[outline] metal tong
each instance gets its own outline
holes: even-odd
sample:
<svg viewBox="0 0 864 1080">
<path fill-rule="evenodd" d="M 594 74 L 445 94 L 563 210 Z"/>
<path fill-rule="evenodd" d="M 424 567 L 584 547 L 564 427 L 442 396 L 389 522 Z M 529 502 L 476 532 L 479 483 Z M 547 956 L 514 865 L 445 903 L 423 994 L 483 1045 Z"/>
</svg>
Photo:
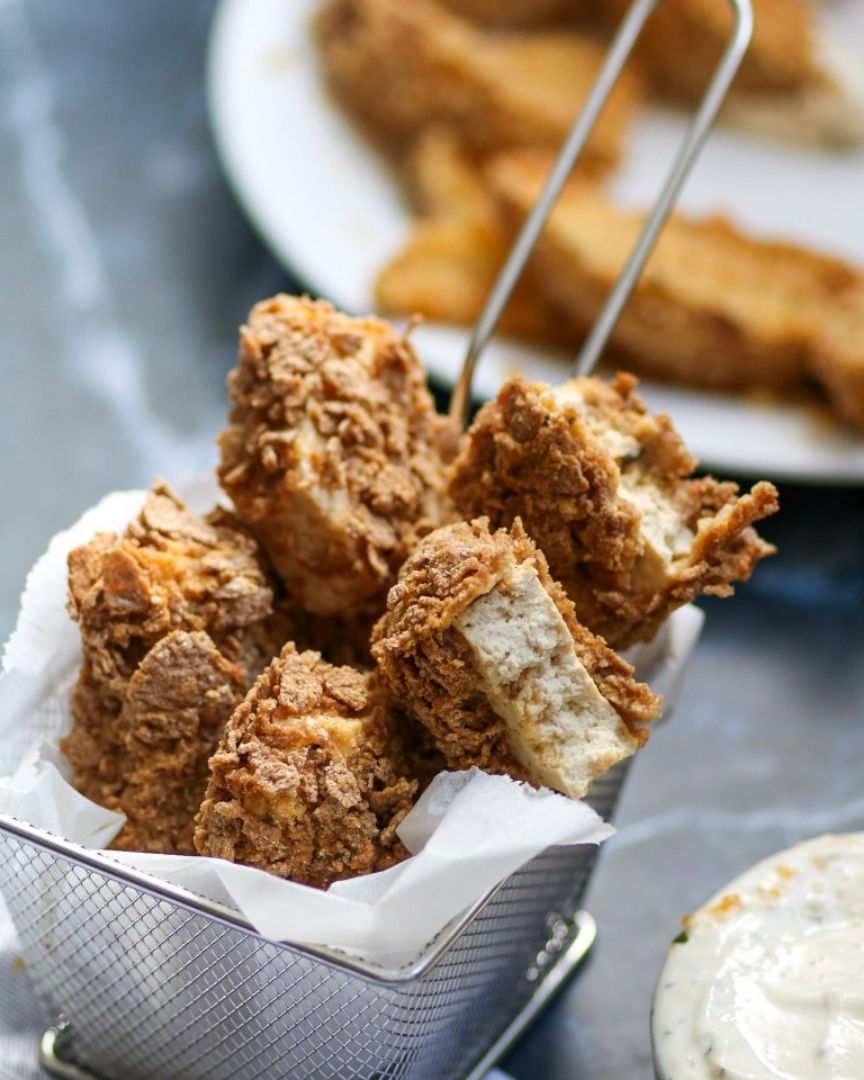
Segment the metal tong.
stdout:
<svg viewBox="0 0 864 1080">
<path fill-rule="evenodd" d="M 543 190 L 517 236 L 473 330 L 462 368 L 451 397 L 450 418 L 461 428 L 465 427 L 470 406 L 471 388 L 476 365 L 496 327 L 558 196 L 578 161 L 601 112 L 652 12 L 666 0 L 634 0 L 612 41 L 597 80 L 558 157 Z M 573 376 L 587 375 L 593 370 L 633 290 L 688 175 L 714 123 L 750 41 L 753 28 L 752 0 L 725 0 L 733 10 L 734 22 L 732 34 L 697 110 L 692 119 L 644 227 L 572 367 Z"/>
</svg>

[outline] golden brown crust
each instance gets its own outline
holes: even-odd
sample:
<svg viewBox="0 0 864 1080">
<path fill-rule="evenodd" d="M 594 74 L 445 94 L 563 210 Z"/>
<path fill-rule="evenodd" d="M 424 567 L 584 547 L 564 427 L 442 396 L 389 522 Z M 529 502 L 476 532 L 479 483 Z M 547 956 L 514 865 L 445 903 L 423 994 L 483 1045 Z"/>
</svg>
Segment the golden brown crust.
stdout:
<svg viewBox="0 0 864 1080">
<path fill-rule="evenodd" d="M 436 415 L 419 361 L 406 339 L 381 319 L 355 319 L 336 312 L 331 304 L 279 295 L 256 305 L 241 332 L 239 362 L 229 381 L 233 405 L 228 429 L 221 436 L 222 461 L 218 474 L 239 515 L 259 539 L 291 595 L 302 609 L 320 615 L 360 616 L 379 608 L 398 567 L 419 537 L 440 523 L 444 515 L 442 466 L 451 437 L 449 425 Z"/>
<path fill-rule="evenodd" d="M 431 319 L 439 322 L 473 325 L 480 313 L 513 241 L 513 234 L 490 193 L 479 164 L 471 158 L 452 129 L 439 126 L 425 129 L 412 145 L 404 161 L 405 177 L 410 198 L 419 215 L 403 249 L 379 272 L 375 284 L 376 300 L 382 311 Z M 547 343 L 576 347 L 578 337 L 567 319 L 546 299 L 528 266 L 514 289 L 499 323 L 500 332 Z"/>
<path fill-rule="evenodd" d="M 602 46 L 572 33 L 492 36 L 429 0 L 326 0 L 315 15 L 315 34 L 325 76 L 339 103 L 388 149 L 400 154 L 424 126 L 436 123 L 452 124 L 474 153 L 481 155 L 516 146 L 538 146 L 557 150 L 569 130 L 580 101 L 585 99 L 601 64 Z M 612 96 L 609 106 L 586 147 L 582 168 L 606 169 L 616 162 L 621 139 L 641 90 L 633 75 L 624 75 Z"/>
<path fill-rule="evenodd" d="M 334 881 L 384 869 L 408 855 L 394 830 L 412 805 L 418 786 L 409 771 L 394 716 L 380 699 L 374 679 L 347 667 L 332 667 L 313 652 L 298 653 L 291 644 L 268 666 L 230 720 L 220 747 L 211 759 L 209 786 L 196 823 L 195 844 L 199 853 L 257 867 L 304 884 L 325 887 Z"/>
<path fill-rule="evenodd" d="M 114 846 L 164 852 L 191 851 L 191 822 L 206 785 L 206 762 L 219 737 L 221 726 L 253 678 L 280 646 L 290 627 L 285 620 L 273 621 L 273 593 L 254 541 L 217 512 L 211 521 L 191 513 L 165 483 L 155 483 L 140 514 L 120 536 L 101 534 L 69 555 L 70 612 L 80 625 L 83 652 L 81 672 L 72 697 L 73 728 L 61 746 L 74 768 L 74 785 L 92 800 L 127 814 L 129 820 Z"/>
<path fill-rule="evenodd" d="M 696 464 L 664 413 L 653 417 L 635 393 L 633 377 L 620 375 L 611 385 L 596 379 L 575 380 L 570 384 L 581 396 L 582 405 L 558 401 L 546 386 L 517 379 L 507 381 L 496 400 L 481 408 L 452 470 L 450 493 L 464 516 L 486 515 L 494 527 L 509 526 L 518 518 L 546 556 L 553 577 L 565 587 L 581 622 L 619 649 L 652 637 L 663 620 L 677 607 L 703 593 L 728 595 L 735 580 L 747 580 L 757 560 L 773 551 L 749 526 L 777 509 L 776 492 L 770 484 L 758 484 L 750 494 L 737 499 L 737 485 L 690 477 Z M 631 467 L 660 490 L 696 537 L 686 559 L 677 559 L 661 586 L 646 577 L 644 566 L 645 542 L 640 509 L 621 495 L 621 466 L 595 435 L 599 426 L 613 429 L 633 446 Z"/>
<path fill-rule="evenodd" d="M 388 689 L 398 703 L 427 727 L 451 768 L 461 769 L 476 766 L 490 772 L 501 772 L 532 781 L 510 748 L 505 722 L 493 711 L 471 662 L 468 646 L 452 625 L 471 603 L 511 576 L 519 565 L 532 567 L 567 625 L 578 657 L 604 697 L 612 704 L 639 742 L 647 740 L 646 724 L 659 713 L 659 701 L 645 685 L 634 681 L 632 668 L 578 622 L 571 602 L 550 575 L 545 558 L 526 535 L 517 519 L 511 528 L 491 533 L 485 519 L 445 527 L 425 538 L 405 564 L 388 598 L 388 610 L 375 629 L 372 651 Z"/>
<path fill-rule="evenodd" d="M 841 418 L 854 427 L 864 430 L 864 280 L 861 287 L 849 297 L 849 302 L 836 314 L 817 341 L 812 367 L 813 372 L 826 390 L 833 409 Z"/>
<path fill-rule="evenodd" d="M 652 15 L 640 40 L 637 56 L 655 85 L 670 95 L 688 101 L 697 101 L 704 92 L 710 72 L 714 70 L 732 31 L 732 10 L 728 5 L 715 3 L 711 0 L 666 0 Z M 754 35 L 735 80 L 732 93 L 773 94 L 795 92 L 821 81 L 820 68 L 815 55 L 813 12 L 803 0 L 754 0 Z M 609 6 L 617 16 L 627 9 L 626 0 L 614 0 Z"/>
<path fill-rule="evenodd" d="M 798 390 L 814 376 L 831 388 L 829 376 L 817 360 L 818 343 L 863 286 L 861 273 L 843 263 L 788 244 L 749 238 L 721 219 L 689 220 L 672 216 L 610 340 L 622 363 L 646 375 L 712 388 Z M 644 216 L 614 207 L 596 187 L 574 182 L 565 189 L 538 244 L 532 265 L 537 280 L 579 334 L 591 327 L 642 226 Z M 543 155 L 525 153 L 502 156 L 488 170 L 489 181 L 503 208 L 517 225 L 533 206 L 550 161 Z"/>
<path fill-rule="evenodd" d="M 562 21 L 591 10 L 592 0 L 444 0 L 445 5 L 461 15 L 485 24 L 502 27 L 515 27 L 540 25 L 554 21 Z"/>
</svg>

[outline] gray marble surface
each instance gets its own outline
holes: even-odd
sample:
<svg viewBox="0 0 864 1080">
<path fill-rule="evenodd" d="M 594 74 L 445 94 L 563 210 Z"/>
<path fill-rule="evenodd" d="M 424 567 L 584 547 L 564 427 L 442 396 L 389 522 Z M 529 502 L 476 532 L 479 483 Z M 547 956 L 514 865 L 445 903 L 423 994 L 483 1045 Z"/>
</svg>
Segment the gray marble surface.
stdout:
<svg viewBox="0 0 864 1080">
<path fill-rule="evenodd" d="M 0 492 L 3 568 L 0 578 L 0 637 L 10 632 L 26 570 L 51 536 L 110 488 L 145 485 L 156 473 L 174 477 L 210 466 L 225 404 L 224 377 L 233 361 L 235 328 L 254 299 L 290 284 L 245 222 L 222 177 L 208 133 L 203 88 L 204 50 L 212 2 L 8 0 L 0 5 L 0 386 Z M 788 486 L 782 490 L 783 514 L 765 530 L 782 548 L 733 602 L 709 603 L 707 624 L 673 720 L 658 731 L 633 768 L 618 815 L 619 835 L 606 846 L 587 899 L 601 934 L 588 966 L 503 1065 L 519 1080 L 650 1078 L 648 1011 L 653 980 L 681 916 L 754 860 L 815 832 L 864 828 L 864 493 Z M 7 950 L 0 985 L 0 1018 L 19 1038 L 3 1042 L 0 1076 L 23 1078 L 30 1053 L 26 985 L 10 976 Z"/>
</svg>

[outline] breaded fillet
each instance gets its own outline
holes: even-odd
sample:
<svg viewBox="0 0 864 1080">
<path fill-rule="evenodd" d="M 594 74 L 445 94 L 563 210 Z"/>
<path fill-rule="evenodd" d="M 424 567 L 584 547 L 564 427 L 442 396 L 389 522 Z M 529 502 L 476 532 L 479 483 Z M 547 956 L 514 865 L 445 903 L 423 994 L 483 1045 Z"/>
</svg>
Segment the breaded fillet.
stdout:
<svg viewBox="0 0 864 1080">
<path fill-rule="evenodd" d="M 812 363 L 814 345 L 850 294 L 860 286 L 861 274 L 843 263 L 788 244 L 758 240 L 743 235 L 722 219 L 693 220 L 671 217 L 611 338 L 611 344 L 637 372 L 695 385 L 733 389 L 753 387 L 784 389 L 800 386 L 812 374 L 820 375 Z M 577 182 L 566 186 L 537 245 L 532 265 L 547 294 L 569 318 L 575 331 L 584 332 L 592 325 L 643 225 L 643 215 L 615 207 L 598 188 Z M 549 162 L 544 156 L 524 153 L 502 156 L 488 170 L 492 187 L 507 212 L 518 222 L 530 211 L 544 181 Z"/>
<path fill-rule="evenodd" d="M 864 278 L 860 288 L 849 297 L 849 302 L 828 321 L 823 333 L 817 340 L 810 369 L 822 385 L 835 412 L 849 424 L 864 432 Z"/>
<path fill-rule="evenodd" d="M 749 494 L 738 497 L 737 485 L 692 477 L 696 464 L 665 414 L 651 415 L 635 393 L 635 378 L 621 374 L 609 385 L 598 379 L 574 379 L 555 390 L 517 378 L 507 381 L 496 399 L 479 410 L 451 474 L 451 495 L 464 517 L 486 515 L 494 527 L 508 526 L 518 518 L 547 558 L 551 573 L 573 601 L 578 620 L 617 649 L 651 639 L 669 613 L 701 594 L 730 595 L 734 582 L 748 579 L 758 559 L 774 552 L 750 526 L 777 510 L 777 491 L 768 483 L 758 483 Z"/>
<path fill-rule="evenodd" d="M 199 853 L 253 866 L 302 883 L 324 888 L 334 881 L 383 869 L 408 856 L 394 830 L 413 803 L 418 785 L 410 776 L 393 715 L 376 691 L 373 678 L 346 667 L 332 667 L 313 652 L 298 653 L 291 644 L 268 666 L 232 717 L 218 750 L 211 759 L 209 785 L 195 825 L 195 844 Z"/>
<path fill-rule="evenodd" d="M 478 163 L 470 158 L 452 129 L 433 127 L 422 133 L 404 160 L 406 183 L 411 200 L 422 217 L 416 221 L 405 246 L 378 274 L 375 284 L 376 301 L 383 312 L 410 316 L 416 314 L 439 322 L 472 325 L 478 317 L 512 244 L 513 235 L 490 193 Z M 577 336 L 569 323 L 540 291 L 529 266 L 511 295 L 500 322 L 500 332 L 550 344 L 574 345 Z"/>
<path fill-rule="evenodd" d="M 516 521 L 511 529 L 490 533 L 486 520 L 447 526 L 426 537 L 408 560 L 388 598 L 388 611 L 376 628 L 372 650 L 385 684 L 398 703 L 428 728 L 451 769 L 477 766 L 489 772 L 505 773 L 580 798 L 594 779 L 646 742 L 648 722 L 659 714 L 659 701 L 647 687 L 634 681 L 632 668 L 578 622 L 571 602 L 550 576 L 546 561 Z"/>
<path fill-rule="evenodd" d="M 461 15 L 485 24 L 502 27 L 535 26 L 554 21 L 560 21 L 591 10 L 593 0 L 444 0 L 446 6 Z"/>
<path fill-rule="evenodd" d="M 400 566 L 418 538 L 439 524 L 444 516 L 443 464 L 452 430 L 436 413 L 419 360 L 407 340 L 381 319 L 352 318 L 336 311 L 329 303 L 281 295 L 256 305 L 241 332 L 239 362 L 229 381 L 233 404 L 229 425 L 220 438 L 222 457 L 218 475 L 238 514 L 259 539 L 292 598 L 308 613 L 353 619 L 380 605 Z"/>
<path fill-rule="evenodd" d="M 533 146 L 558 150 L 597 76 L 603 54 L 602 46 L 575 33 L 490 35 L 430 0 L 326 0 L 316 13 L 314 30 L 326 80 L 340 104 L 388 149 L 399 156 L 425 126 L 442 123 L 452 126 L 474 154 L 485 155 L 508 147 Z M 602 118 L 589 141 L 583 163 L 585 169 L 604 170 L 614 165 L 640 89 L 634 75 L 626 73 L 615 89 Z"/>
<path fill-rule="evenodd" d="M 101 534 L 69 555 L 69 607 L 82 632 L 82 667 L 72 698 L 73 728 L 61 746 L 74 768 L 74 785 L 92 800 L 127 814 L 128 821 L 113 846 L 161 852 L 191 851 L 191 824 L 206 784 L 206 762 L 233 707 L 291 630 L 287 620 L 273 615 L 273 593 L 253 539 L 227 524 L 223 511 L 210 521 L 191 513 L 165 483 L 155 483 L 138 518 L 121 535 Z"/>
<path fill-rule="evenodd" d="M 726 120 L 760 134 L 836 148 L 860 145 L 864 139 L 864 108 L 860 72 L 848 70 L 851 60 L 821 30 L 809 0 L 754 0 L 754 33 L 722 113 Z M 657 88 L 675 98 L 693 103 L 701 97 L 730 35 L 732 23 L 731 6 L 711 0 L 665 0 L 650 17 L 636 51 L 642 67 Z M 629 5 L 629 0 L 602 0 L 614 23 Z"/>
</svg>

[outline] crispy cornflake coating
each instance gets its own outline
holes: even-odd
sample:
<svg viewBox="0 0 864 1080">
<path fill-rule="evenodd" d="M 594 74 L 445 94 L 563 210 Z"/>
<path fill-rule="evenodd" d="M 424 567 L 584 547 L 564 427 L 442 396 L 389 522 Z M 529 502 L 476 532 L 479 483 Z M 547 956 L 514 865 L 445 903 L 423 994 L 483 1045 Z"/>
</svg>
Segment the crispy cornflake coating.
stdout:
<svg viewBox="0 0 864 1080">
<path fill-rule="evenodd" d="M 394 717 L 375 689 L 374 678 L 347 667 L 331 667 L 315 652 L 298 653 L 291 644 L 266 668 L 229 722 L 224 739 L 211 760 L 209 786 L 196 823 L 195 842 L 198 853 L 260 868 L 285 878 L 322 888 L 338 880 L 387 868 L 408 855 L 394 831 L 413 803 L 419 783 L 411 777 Z"/>
<path fill-rule="evenodd" d="M 484 155 L 511 147 L 532 146 L 558 150 L 600 70 L 604 48 L 591 38 L 570 32 L 495 35 L 488 33 L 429 0 L 326 0 L 315 14 L 315 35 L 326 80 L 340 104 L 389 150 L 399 156 L 428 124 L 442 123 L 452 126 L 475 154 Z M 580 168 L 603 171 L 614 165 L 642 88 L 633 73 L 624 73 L 587 145 Z"/>
<path fill-rule="evenodd" d="M 82 632 L 82 667 L 72 698 L 73 727 L 61 746 L 74 768 L 74 785 L 95 802 L 126 813 L 129 821 L 115 842 L 115 847 L 162 852 L 191 851 L 191 823 L 206 786 L 206 762 L 217 743 L 227 717 L 259 671 L 280 648 L 291 629 L 287 619 L 273 614 L 273 593 L 253 539 L 227 523 L 230 519 L 218 511 L 211 521 L 191 513 L 165 483 L 155 483 L 140 514 L 121 535 L 101 534 L 69 555 L 69 607 Z"/>
<path fill-rule="evenodd" d="M 256 305 L 241 332 L 239 362 L 229 381 L 233 404 L 229 426 L 221 436 L 220 480 L 241 518 L 261 542 L 291 596 L 305 612 L 351 618 L 383 606 L 384 596 L 398 569 L 420 536 L 440 524 L 445 514 L 443 468 L 452 435 L 450 425 L 436 414 L 419 360 L 407 340 L 383 320 L 354 318 L 338 313 L 329 303 L 281 295 Z"/>
<path fill-rule="evenodd" d="M 572 599 L 579 620 L 618 649 L 650 639 L 672 611 L 700 595 L 729 596 L 734 582 L 747 580 L 758 560 L 774 551 L 750 526 L 778 509 L 776 488 L 763 482 L 741 497 L 736 484 L 692 476 L 696 464 L 665 414 L 651 415 L 635 392 L 635 378 L 619 375 L 610 385 L 598 379 L 576 379 L 553 391 L 543 384 L 530 384 L 519 378 L 506 382 L 498 397 L 479 411 L 451 475 L 451 496 L 465 517 L 487 515 L 493 526 L 509 526 L 518 516 L 547 559 L 552 574 Z"/>
<path fill-rule="evenodd" d="M 591 781 L 646 742 L 648 722 L 659 714 L 659 699 L 633 678 L 633 668 L 578 622 L 572 603 L 550 575 L 546 560 L 517 523 L 491 534 L 485 519 L 443 527 L 425 539 L 408 560 L 388 598 L 388 612 L 377 625 L 372 648 L 383 680 L 396 701 L 427 727 L 451 769 L 474 766 L 553 787 L 575 797 L 584 794 Z"/>
</svg>

